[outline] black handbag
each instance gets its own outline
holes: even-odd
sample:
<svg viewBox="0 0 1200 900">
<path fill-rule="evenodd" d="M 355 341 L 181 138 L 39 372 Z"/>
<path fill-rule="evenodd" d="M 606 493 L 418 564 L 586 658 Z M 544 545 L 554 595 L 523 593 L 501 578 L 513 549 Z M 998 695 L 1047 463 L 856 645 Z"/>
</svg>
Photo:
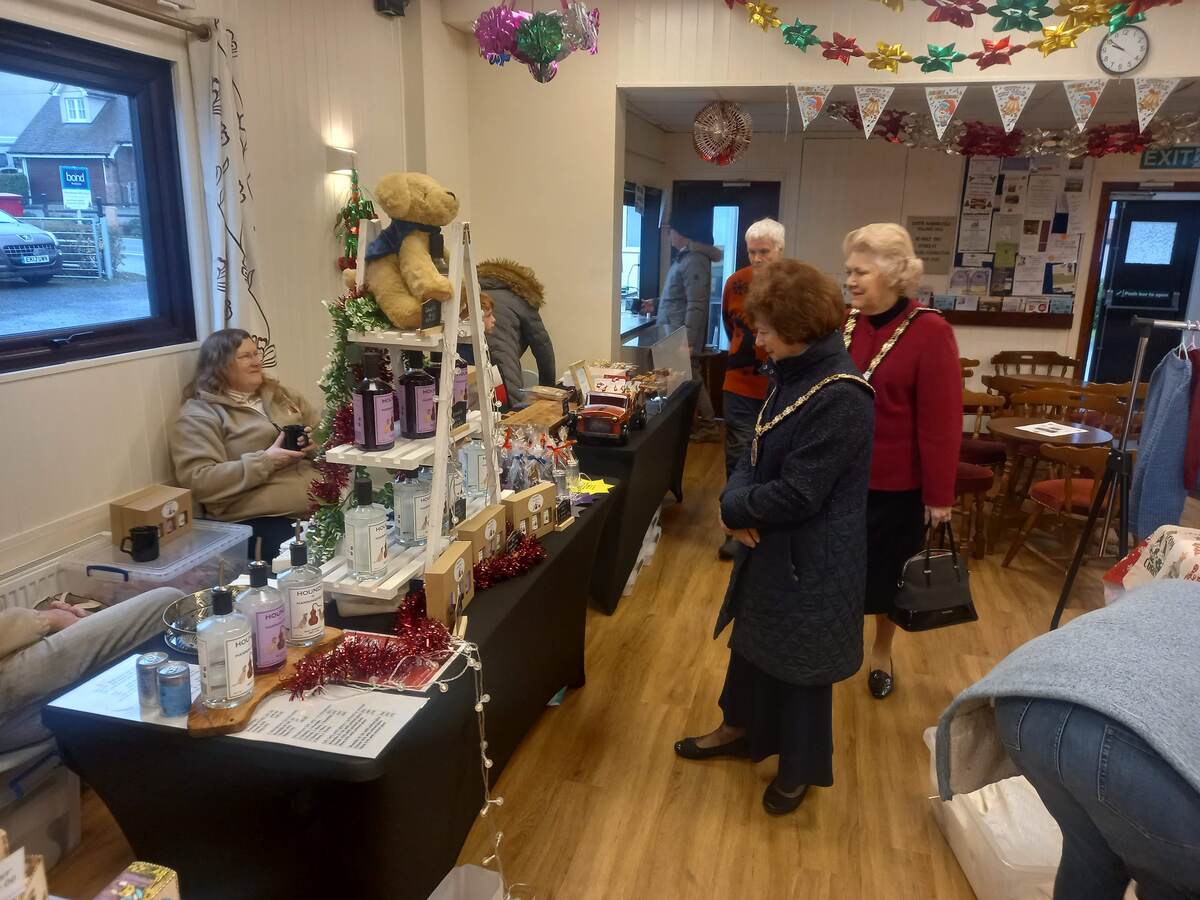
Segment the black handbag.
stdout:
<svg viewBox="0 0 1200 900">
<path fill-rule="evenodd" d="M 964 565 L 960 565 L 951 528 L 947 522 L 938 530 L 943 542 L 948 536 L 949 550 L 932 548 L 933 528 L 927 530 L 925 550 L 910 558 L 904 565 L 899 582 L 899 590 L 889 617 L 902 629 L 912 632 L 923 631 L 976 621 L 978 617 L 971 595 L 969 573 Z"/>
</svg>

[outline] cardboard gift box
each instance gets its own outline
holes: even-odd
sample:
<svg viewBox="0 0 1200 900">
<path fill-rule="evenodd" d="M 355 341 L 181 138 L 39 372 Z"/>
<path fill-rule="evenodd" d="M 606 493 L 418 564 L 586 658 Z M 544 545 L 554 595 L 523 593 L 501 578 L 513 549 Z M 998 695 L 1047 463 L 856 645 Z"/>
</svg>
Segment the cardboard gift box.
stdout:
<svg viewBox="0 0 1200 900">
<path fill-rule="evenodd" d="M 426 613 L 428 617 L 442 622 L 454 634 L 460 617 L 474 595 L 473 568 L 471 558 L 472 546 L 468 541 L 453 541 L 431 566 L 426 569 L 424 579 L 426 598 Z"/>
<path fill-rule="evenodd" d="M 555 526 L 556 490 L 553 482 L 544 482 L 503 499 L 507 513 L 507 523 L 509 532 L 520 532 L 531 537 L 541 538 L 553 531 Z"/>
<path fill-rule="evenodd" d="M 45 861 L 42 855 L 26 853 L 20 848 L 13 853 L 5 829 L 0 829 L 0 895 L 13 897 L 17 900 L 48 900 L 49 896 L 47 884 Z"/>
<path fill-rule="evenodd" d="M 174 538 L 190 530 L 193 520 L 191 493 L 186 489 L 157 484 L 144 488 L 110 503 L 110 527 L 112 543 L 117 547 L 127 535 L 134 526 L 154 526 L 158 528 L 160 542 Z"/>
<path fill-rule="evenodd" d="M 458 540 L 470 543 L 472 547 L 471 560 L 472 564 L 478 564 L 499 554 L 503 551 L 506 539 L 507 515 L 505 507 L 501 504 L 488 506 L 461 524 L 457 530 Z"/>
</svg>

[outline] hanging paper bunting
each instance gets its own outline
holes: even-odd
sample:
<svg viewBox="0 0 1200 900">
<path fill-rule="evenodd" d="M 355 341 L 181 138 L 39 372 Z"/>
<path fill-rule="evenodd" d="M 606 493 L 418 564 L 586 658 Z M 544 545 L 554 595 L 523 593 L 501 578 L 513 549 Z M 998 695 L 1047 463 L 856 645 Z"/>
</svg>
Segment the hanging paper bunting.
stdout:
<svg viewBox="0 0 1200 900">
<path fill-rule="evenodd" d="M 832 85 L 795 85 L 794 89 L 800 113 L 803 129 L 807 130 L 808 126 L 816 119 L 824 107 L 828 96 L 832 89 Z"/>
<path fill-rule="evenodd" d="M 1140 131 L 1144 131 L 1155 116 L 1167 98 L 1178 84 L 1180 79 L 1176 78 L 1134 78 L 1137 113 Z"/>
<path fill-rule="evenodd" d="M 1096 107 L 1107 82 L 1103 79 L 1090 79 L 1086 80 L 1064 82 L 1064 87 L 1079 133 L 1084 131 L 1090 118 Z"/>
<path fill-rule="evenodd" d="M 994 85 L 993 90 L 1005 133 L 1011 133 L 1035 87 L 1034 83 L 1013 83 L 1007 84 Z"/>
<path fill-rule="evenodd" d="M 863 127 L 865 138 L 869 139 L 895 88 L 888 86 L 855 86 L 855 92 Z"/>
<path fill-rule="evenodd" d="M 966 90 L 966 86 L 952 86 L 948 87 L 936 87 L 926 88 L 926 97 L 939 142 L 943 137 L 946 130 L 956 113 L 961 99 Z"/>
</svg>

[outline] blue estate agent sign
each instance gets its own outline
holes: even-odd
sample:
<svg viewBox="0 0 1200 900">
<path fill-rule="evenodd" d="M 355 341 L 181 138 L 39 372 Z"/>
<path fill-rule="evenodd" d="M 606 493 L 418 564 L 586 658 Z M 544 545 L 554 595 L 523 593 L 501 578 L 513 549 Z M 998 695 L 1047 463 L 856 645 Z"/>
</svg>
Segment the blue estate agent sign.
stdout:
<svg viewBox="0 0 1200 900">
<path fill-rule="evenodd" d="M 1194 146 L 1178 146 L 1169 148 L 1149 149 L 1142 152 L 1140 169 L 1187 169 L 1200 168 L 1200 147 Z"/>
<path fill-rule="evenodd" d="M 69 209 L 81 210 L 91 208 L 93 204 L 91 191 L 89 170 L 85 167 L 79 166 L 60 166 L 60 180 L 63 198 L 63 205 Z"/>
</svg>

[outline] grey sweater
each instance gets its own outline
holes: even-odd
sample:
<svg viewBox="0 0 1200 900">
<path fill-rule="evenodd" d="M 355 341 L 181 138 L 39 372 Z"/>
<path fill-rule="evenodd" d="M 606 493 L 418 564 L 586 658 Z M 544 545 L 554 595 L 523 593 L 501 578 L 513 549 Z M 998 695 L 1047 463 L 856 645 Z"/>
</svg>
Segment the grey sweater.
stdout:
<svg viewBox="0 0 1200 900">
<path fill-rule="evenodd" d="M 961 693 L 942 714 L 937 733 L 937 768 L 940 794 L 945 801 L 957 793 L 969 793 L 996 781 L 1019 774 L 997 736 L 992 705 L 996 698 L 1010 696 L 1059 700 L 1087 707 L 1127 727 L 1156 750 L 1194 788 L 1200 792 L 1200 584 L 1181 580 L 1159 582 L 1133 591 L 1112 606 L 1086 614 L 1058 630 L 1038 637 L 1013 651 L 985 677 Z"/>
</svg>

